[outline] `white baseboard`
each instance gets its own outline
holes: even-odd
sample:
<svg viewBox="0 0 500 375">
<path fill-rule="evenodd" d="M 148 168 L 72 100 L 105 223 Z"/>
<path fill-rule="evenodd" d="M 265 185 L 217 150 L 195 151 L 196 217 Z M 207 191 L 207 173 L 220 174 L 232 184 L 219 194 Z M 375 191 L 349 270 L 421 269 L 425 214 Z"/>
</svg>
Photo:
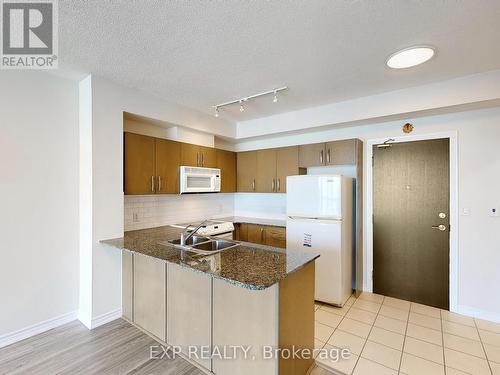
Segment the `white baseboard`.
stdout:
<svg viewBox="0 0 500 375">
<path fill-rule="evenodd" d="M 481 319 L 493 322 L 500 323 L 500 314 L 489 311 L 486 311 L 477 309 L 467 306 L 462 305 L 458 305 L 457 311 L 455 311 L 459 314 L 460 314 Z"/>
<path fill-rule="evenodd" d="M 16 331 L 0 336 L 0 348 L 1 348 L 14 343 L 36 335 L 57 327 L 73 321 L 77 319 L 77 311 L 73 311 L 63 315 L 38 323 Z"/>
<path fill-rule="evenodd" d="M 117 309 L 101 315 L 97 317 L 92 319 L 91 325 L 91 329 L 93 329 L 112 321 L 118 319 L 122 317 L 122 309 L 120 308 L 118 309 Z"/>
</svg>

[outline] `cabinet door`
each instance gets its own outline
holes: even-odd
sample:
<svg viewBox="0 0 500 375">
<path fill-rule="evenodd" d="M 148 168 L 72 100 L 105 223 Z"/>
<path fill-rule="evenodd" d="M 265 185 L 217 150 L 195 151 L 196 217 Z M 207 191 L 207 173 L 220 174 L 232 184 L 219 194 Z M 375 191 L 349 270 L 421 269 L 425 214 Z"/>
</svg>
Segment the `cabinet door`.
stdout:
<svg viewBox="0 0 500 375">
<path fill-rule="evenodd" d="M 214 148 L 199 146 L 200 158 L 200 165 L 201 167 L 212 168 L 216 168 L 217 164 L 217 160 L 216 149 Z"/>
<path fill-rule="evenodd" d="M 134 319 L 134 323 L 161 340 L 166 342 L 166 264 L 164 261 L 144 255 L 134 254 L 134 306 L 133 311 Z"/>
<path fill-rule="evenodd" d="M 222 150 L 216 150 L 217 160 L 217 166 L 221 171 L 221 193 L 236 192 L 236 153 L 230 151 Z"/>
<path fill-rule="evenodd" d="M 281 193 L 286 193 L 286 177 L 300 174 L 299 173 L 299 146 L 293 146 L 289 147 L 281 148 L 277 149 L 276 160 L 276 174 L 277 178 L 276 183 L 276 187 L 275 191 Z"/>
<path fill-rule="evenodd" d="M 264 150 L 257 150 L 257 162 L 256 185 L 256 191 L 261 192 L 268 193 L 275 192 L 276 188 L 276 155 L 277 153 L 275 149 L 268 149 Z"/>
<path fill-rule="evenodd" d="M 124 318 L 132 322 L 133 322 L 133 255 L 131 252 L 123 250 L 122 253 L 122 314 Z"/>
<path fill-rule="evenodd" d="M 266 245 L 276 247 L 282 248 L 286 248 L 286 228 L 281 227 L 267 226 L 265 229 L 265 235 Z"/>
<path fill-rule="evenodd" d="M 238 241 L 243 241 L 248 242 L 248 225 L 245 223 L 237 223 L 236 225 L 235 223 L 234 239 Z"/>
<path fill-rule="evenodd" d="M 174 194 L 179 192 L 179 172 L 181 152 L 181 144 L 178 142 L 162 139 L 156 139 L 156 175 L 157 181 L 156 188 L 156 192 L 162 194 Z"/>
<path fill-rule="evenodd" d="M 253 224 L 247 224 L 247 238 L 248 242 L 252 243 L 261 244 L 265 244 L 265 232 L 264 227 L 259 225 Z"/>
<path fill-rule="evenodd" d="M 212 328 L 212 277 L 174 264 L 168 264 L 168 300 L 167 304 L 168 308 L 167 319 L 167 342 L 171 345 L 180 346 L 183 353 L 188 355 L 188 346 L 204 347 L 211 348 Z M 191 359 L 211 371 L 211 360 L 198 358 L 194 355 Z"/>
<path fill-rule="evenodd" d="M 352 165 L 356 164 L 356 139 L 352 139 L 348 140 L 335 141 L 326 143 L 326 165 Z"/>
<path fill-rule="evenodd" d="M 237 192 L 255 192 L 255 183 L 257 164 L 257 151 L 248 151 L 246 152 L 241 152 L 237 153 Z"/>
<path fill-rule="evenodd" d="M 153 194 L 155 191 L 155 138 L 126 132 L 124 135 L 124 193 L 127 195 Z"/>
<path fill-rule="evenodd" d="M 181 166 L 192 166 L 196 167 L 201 165 L 200 146 L 186 143 L 181 143 Z"/>
<path fill-rule="evenodd" d="M 308 167 L 325 165 L 326 158 L 325 151 L 325 143 L 318 143 L 320 144 L 299 145 L 299 166 L 306 168 Z"/>
</svg>

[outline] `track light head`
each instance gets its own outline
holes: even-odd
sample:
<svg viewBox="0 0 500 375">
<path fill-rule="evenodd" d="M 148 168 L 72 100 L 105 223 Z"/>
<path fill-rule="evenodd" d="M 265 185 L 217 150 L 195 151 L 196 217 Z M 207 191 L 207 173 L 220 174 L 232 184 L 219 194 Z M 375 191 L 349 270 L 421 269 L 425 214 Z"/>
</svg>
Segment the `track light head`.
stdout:
<svg viewBox="0 0 500 375">
<path fill-rule="evenodd" d="M 218 107 L 215 107 L 215 114 L 214 114 L 216 118 L 219 117 L 219 111 Z"/>
<path fill-rule="evenodd" d="M 240 110 L 239 108 L 240 112 L 244 112 L 245 109 L 244 108 L 243 103 L 244 102 L 240 101 Z"/>
<path fill-rule="evenodd" d="M 277 92 L 275 89 L 274 94 L 273 102 L 276 103 L 278 102 Z"/>
</svg>

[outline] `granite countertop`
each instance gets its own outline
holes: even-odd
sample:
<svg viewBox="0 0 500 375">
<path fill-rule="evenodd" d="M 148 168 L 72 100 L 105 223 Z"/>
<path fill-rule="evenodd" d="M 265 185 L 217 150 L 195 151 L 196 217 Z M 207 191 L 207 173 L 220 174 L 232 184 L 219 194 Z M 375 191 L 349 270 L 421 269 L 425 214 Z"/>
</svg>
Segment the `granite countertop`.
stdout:
<svg viewBox="0 0 500 375">
<path fill-rule="evenodd" d="M 275 219 L 261 218 L 253 217 L 233 216 L 217 218 L 213 220 L 228 221 L 235 223 L 242 223 L 255 224 L 273 226 L 282 227 L 286 227 L 286 219 Z"/>
<path fill-rule="evenodd" d="M 273 285 L 317 258 L 319 255 L 281 249 L 260 245 L 240 242 L 240 246 L 225 250 L 217 254 L 206 256 L 202 256 L 189 252 L 181 250 L 169 244 L 163 244 L 163 242 L 180 237 L 181 229 L 170 226 L 124 232 L 124 237 L 101 241 L 101 243 L 123 250 L 145 255 L 190 268 L 196 271 L 205 273 L 212 276 L 249 289 L 262 290 Z"/>
</svg>

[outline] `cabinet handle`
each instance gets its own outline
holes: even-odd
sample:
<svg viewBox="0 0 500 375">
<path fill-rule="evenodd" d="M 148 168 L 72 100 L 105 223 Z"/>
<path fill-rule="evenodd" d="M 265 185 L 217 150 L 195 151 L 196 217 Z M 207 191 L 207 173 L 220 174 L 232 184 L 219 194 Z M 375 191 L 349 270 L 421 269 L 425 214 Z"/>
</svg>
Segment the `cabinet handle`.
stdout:
<svg viewBox="0 0 500 375">
<path fill-rule="evenodd" d="M 280 180 L 278 177 L 277 184 L 277 191 L 280 191 Z"/>
<path fill-rule="evenodd" d="M 253 179 L 252 184 L 252 190 L 255 190 L 255 179 Z"/>
<path fill-rule="evenodd" d="M 162 188 L 161 176 L 158 176 L 158 192 L 161 192 Z"/>
<path fill-rule="evenodd" d="M 327 152 L 327 163 L 329 164 L 331 159 L 330 154 L 330 149 L 328 149 Z"/>
<path fill-rule="evenodd" d="M 201 153 L 197 152 L 197 166 L 200 166 L 200 154 Z"/>
<path fill-rule="evenodd" d="M 264 228 L 260 228 L 261 232 L 261 242 L 264 242 Z"/>
<path fill-rule="evenodd" d="M 322 149 L 320 152 L 320 164 L 323 164 L 324 156 L 324 152 Z"/>
<path fill-rule="evenodd" d="M 274 193 L 275 189 L 275 180 L 273 177 L 272 182 L 272 190 Z"/>
<path fill-rule="evenodd" d="M 155 193 L 153 192 L 155 192 L 155 187 L 154 176 L 151 176 L 151 192 Z"/>
<path fill-rule="evenodd" d="M 201 158 L 201 165 L 203 168 L 204 164 L 204 153 L 202 152 L 200 152 Z"/>
</svg>

